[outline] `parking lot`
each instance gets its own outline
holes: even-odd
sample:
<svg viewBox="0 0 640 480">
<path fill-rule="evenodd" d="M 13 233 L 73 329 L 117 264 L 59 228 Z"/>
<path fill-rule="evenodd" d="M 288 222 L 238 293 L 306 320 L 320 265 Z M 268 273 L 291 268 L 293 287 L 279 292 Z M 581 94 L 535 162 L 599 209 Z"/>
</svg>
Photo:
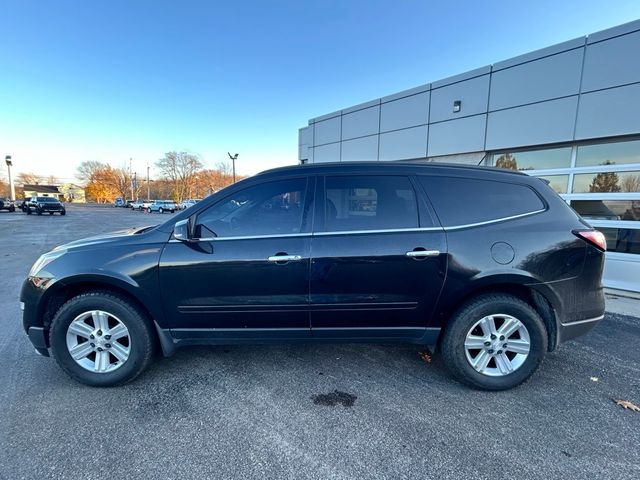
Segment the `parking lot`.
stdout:
<svg viewBox="0 0 640 480">
<path fill-rule="evenodd" d="M 37 256 L 53 247 L 71 240 L 124 227 L 153 224 L 170 217 L 108 207 L 68 205 L 66 217 L 0 212 L 0 419 L 0 478 L 100 478 L 108 476 L 146 478 L 359 478 L 640 478 L 640 414 L 615 405 L 614 398 L 640 403 L 640 318 L 610 314 L 594 331 L 550 354 L 531 382 L 511 391 L 495 393 L 473 391 L 452 380 L 436 354 L 431 364 L 422 360 L 418 346 L 360 345 L 310 345 L 201 347 L 180 350 L 173 358 L 159 360 L 133 383 L 117 389 L 94 389 L 75 383 L 58 368 L 53 359 L 36 356 L 22 329 L 18 299 L 21 283 Z"/>
</svg>

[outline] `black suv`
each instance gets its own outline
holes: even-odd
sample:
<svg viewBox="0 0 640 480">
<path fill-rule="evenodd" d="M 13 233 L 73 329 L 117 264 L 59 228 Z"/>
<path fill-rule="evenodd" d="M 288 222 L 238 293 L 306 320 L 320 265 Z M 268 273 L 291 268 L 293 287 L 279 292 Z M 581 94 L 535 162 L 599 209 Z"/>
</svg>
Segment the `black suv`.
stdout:
<svg viewBox="0 0 640 480">
<path fill-rule="evenodd" d="M 514 387 L 531 376 L 546 355 L 560 343 L 585 333 L 604 317 L 604 298 L 601 283 L 605 246 L 604 237 L 576 214 L 544 181 L 519 172 L 451 164 L 375 163 L 309 165 L 271 170 L 228 187 L 156 227 L 138 228 L 71 242 L 41 256 L 33 266 L 21 292 L 24 327 L 37 352 L 48 356 L 50 348 L 59 365 L 77 381 L 96 386 L 118 385 L 133 379 L 148 365 L 157 346 L 168 357 L 180 346 L 288 342 L 406 342 L 437 347 L 454 376 L 473 387 L 496 390 Z"/>
<path fill-rule="evenodd" d="M 10 212 L 14 212 L 15 210 L 15 204 L 11 199 L 0 197 L 0 210 L 7 210 Z"/>
<path fill-rule="evenodd" d="M 66 214 L 66 210 L 63 204 L 58 200 L 52 197 L 37 197 L 33 196 L 30 200 L 25 202 L 24 207 L 25 212 L 30 215 L 34 212 L 41 216 L 44 213 L 48 213 L 52 215 L 59 212 L 62 216 Z"/>
</svg>

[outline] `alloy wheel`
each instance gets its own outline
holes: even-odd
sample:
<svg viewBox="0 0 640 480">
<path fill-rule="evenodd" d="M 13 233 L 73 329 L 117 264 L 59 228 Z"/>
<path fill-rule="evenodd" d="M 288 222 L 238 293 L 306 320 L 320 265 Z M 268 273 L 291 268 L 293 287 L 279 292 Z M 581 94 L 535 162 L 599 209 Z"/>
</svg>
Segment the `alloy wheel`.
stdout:
<svg viewBox="0 0 640 480">
<path fill-rule="evenodd" d="M 484 317 L 475 323 L 467 333 L 464 344 L 466 358 L 470 365 L 478 372 L 484 375 L 495 377 L 505 376 L 512 373 L 522 366 L 528 357 L 531 346 L 531 342 L 528 330 L 522 322 L 513 316 L 504 314 L 492 314 Z"/>
<path fill-rule="evenodd" d="M 129 331 L 123 322 L 115 316 L 102 310 L 91 310 L 78 315 L 70 324 L 67 330 L 66 341 L 68 352 L 75 362 L 83 368 L 95 373 L 107 373 L 116 370 L 126 362 L 130 355 L 131 343 Z"/>
</svg>

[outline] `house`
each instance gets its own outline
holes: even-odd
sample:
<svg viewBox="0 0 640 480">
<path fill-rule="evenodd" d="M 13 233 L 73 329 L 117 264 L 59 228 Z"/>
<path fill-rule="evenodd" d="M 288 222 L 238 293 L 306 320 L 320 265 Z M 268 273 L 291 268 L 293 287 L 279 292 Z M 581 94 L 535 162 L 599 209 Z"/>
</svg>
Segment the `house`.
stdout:
<svg viewBox="0 0 640 480">
<path fill-rule="evenodd" d="M 85 191 L 83 187 L 70 183 L 59 185 L 31 185 L 25 184 L 23 187 L 25 197 L 27 198 L 35 196 L 53 197 L 63 202 L 72 203 L 86 203 Z"/>
<path fill-rule="evenodd" d="M 58 190 L 64 195 L 64 201 L 71 203 L 86 203 L 85 189 L 82 187 L 75 184 L 67 183 L 58 186 Z"/>
<path fill-rule="evenodd" d="M 35 196 L 52 197 L 64 202 L 64 194 L 58 190 L 58 186 L 50 185 L 26 184 L 23 187 L 23 189 L 25 198 L 29 198 Z"/>
</svg>

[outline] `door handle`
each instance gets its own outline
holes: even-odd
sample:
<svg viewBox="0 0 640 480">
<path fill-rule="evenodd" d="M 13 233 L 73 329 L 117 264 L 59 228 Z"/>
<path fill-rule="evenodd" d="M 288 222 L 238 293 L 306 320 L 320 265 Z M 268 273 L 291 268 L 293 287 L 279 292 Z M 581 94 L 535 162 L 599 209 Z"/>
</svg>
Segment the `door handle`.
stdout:
<svg viewBox="0 0 640 480">
<path fill-rule="evenodd" d="M 428 250 L 424 249 L 426 250 L 415 250 L 406 252 L 406 256 L 414 258 L 418 258 L 434 256 L 438 256 L 441 252 L 438 250 Z"/>
<path fill-rule="evenodd" d="M 302 256 L 298 255 L 276 255 L 274 256 L 270 256 L 266 259 L 270 262 L 281 262 L 298 261 L 302 260 Z"/>
</svg>

